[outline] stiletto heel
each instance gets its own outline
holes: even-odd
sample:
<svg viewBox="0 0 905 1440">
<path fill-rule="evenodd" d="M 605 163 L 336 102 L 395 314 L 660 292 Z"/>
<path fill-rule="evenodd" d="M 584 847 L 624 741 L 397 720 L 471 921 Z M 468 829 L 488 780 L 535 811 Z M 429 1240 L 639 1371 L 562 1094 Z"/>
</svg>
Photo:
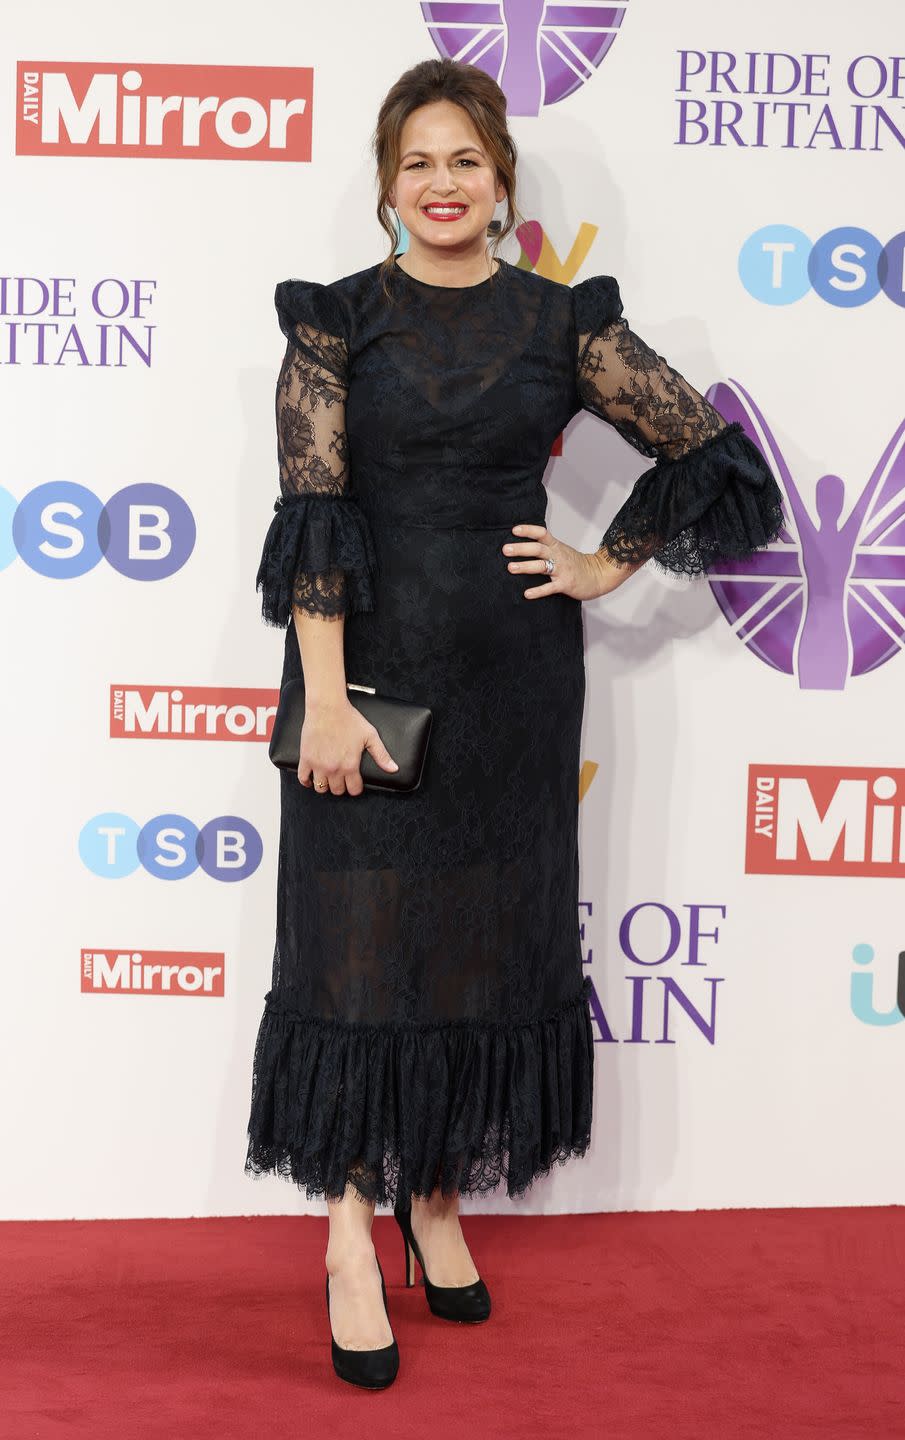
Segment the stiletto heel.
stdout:
<svg viewBox="0 0 905 1440">
<path fill-rule="evenodd" d="M 399 1361 L 398 1345 L 395 1336 L 390 1345 L 378 1349 L 366 1350 L 346 1349 L 338 1345 L 333 1336 L 331 1323 L 331 1351 L 333 1367 L 339 1378 L 368 1389 L 382 1389 L 392 1383 L 398 1373 Z M 383 1272 L 378 1257 L 377 1262 L 380 1273 L 383 1302 L 388 1321 L 389 1316 Z M 326 1301 L 329 1323 L 330 1311 L 329 1273 L 326 1278 Z"/>
<path fill-rule="evenodd" d="M 491 1299 L 486 1285 L 482 1278 L 465 1286 L 453 1287 L 442 1287 L 433 1284 L 428 1277 L 421 1252 L 412 1231 L 411 1222 L 411 1207 L 395 1204 L 393 1213 L 403 1235 L 405 1244 L 406 1286 L 410 1287 L 415 1284 L 414 1263 L 416 1258 L 421 1269 L 426 1296 L 430 1310 L 437 1317 L 451 1321 L 475 1323 L 486 1320 L 491 1312 Z"/>
<path fill-rule="evenodd" d="M 415 1286 L 415 1258 L 414 1253 L 410 1245 L 405 1231 L 403 1229 L 403 1236 L 405 1260 L 405 1283 L 407 1288 Z"/>
</svg>

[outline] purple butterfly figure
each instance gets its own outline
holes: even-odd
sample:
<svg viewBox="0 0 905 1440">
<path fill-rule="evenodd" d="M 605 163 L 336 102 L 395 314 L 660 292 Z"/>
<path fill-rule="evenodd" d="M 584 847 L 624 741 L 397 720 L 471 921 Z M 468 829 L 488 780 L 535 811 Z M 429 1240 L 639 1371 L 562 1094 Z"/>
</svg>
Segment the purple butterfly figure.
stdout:
<svg viewBox="0 0 905 1440">
<path fill-rule="evenodd" d="M 905 648 L 905 420 L 896 431 L 844 522 L 845 484 L 839 476 L 825 473 L 818 481 L 815 493 L 816 521 L 803 501 L 777 443 L 755 402 L 737 381 L 712 385 L 705 396 L 729 422 L 738 421 L 763 455 L 784 492 L 786 524 L 776 542 L 743 561 L 720 562 L 707 573 L 714 594 L 733 631 L 761 660 L 784 673 L 796 675 L 801 689 L 842 691 L 849 678 L 874 670 Z"/>
<path fill-rule="evenodd" d="M 506 96 L 508 115 L 537 116 L 542 108 L 564 99 L 588 80 L 607 54 L 620 27 L 629 0 L 606 3 L 596 0 L 575 4 L 546 3 L 542 0 L 422 0 L 422 13 L 439 54 L 477 66 L 496 79 Z"/>
</svg>

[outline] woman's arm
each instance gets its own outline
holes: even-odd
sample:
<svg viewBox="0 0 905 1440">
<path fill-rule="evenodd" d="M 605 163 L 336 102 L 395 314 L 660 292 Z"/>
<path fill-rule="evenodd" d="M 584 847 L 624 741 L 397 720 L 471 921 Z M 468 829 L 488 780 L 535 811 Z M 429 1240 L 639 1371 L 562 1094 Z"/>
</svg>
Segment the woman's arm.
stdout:
<svg viewBox="0 0 905 1440">
<path fill-rule="evenodd" d="M 360 758 L 365 747 L 385 770 L 397 769 L 376 730 L 347 699 L 344 653 L 345 616 L 349 611 L 374 609 L 375 552 L 368 522 L 350 492 L 345 419 L 348 355 L 340 318 L 323 286 L 304 282 L 286 282 L 277 288 L 276 303 L 287 346 L 277 383 L 276 418 L 280 495 L 264 547 L 257 582 L 263 593 L 263 615 L 271 623 L 285 625 L 291 616 L 298 641 L 305 687 L 305 719 L 302 728 L 298 777 L 302 785 L 335 794 L 361 794 Z"/>
<path fill-rule="evenodd" d="M 651 558 L 666 572 L 688 575 L 700 574 L 721 558 L 745 556 L 777 539 L 782 527 L 782 494 L 763 456 L 738 423 L 729 424 L 695 388 L 627 326 L 616 281 L 610 276 L 596 276 L 573 287 L 576 392 L 579 405 L 610 423 L 633 447 L 657 463 L 641 475 L 608 527 L 595 553 L 580 552 L 558 540 L 544 526 L 515 525 L 513 534 L 524 538 L 503 546 L 511 571 L 543 574 L 545 560 L 553 558 L 555 570 L 545 583 L 523 591 L 528 601 L 562 592 L 584 601 L 613 591 Z"/>
<path fill-rule="evenodd" d="M 719 558 L 745 556 L 777 539 L 782 523 L 782 494 L 765 459 L 737 422 L 730 424 L 679 372 L 632 331 L 624 318 L 617 283 L 612 277 L 599 276 L 574 287 L 577 345 L 576 387 L 581 406 L 609 422 L 634 448 L 657 463 L 637 479 L 631 493 L 608 526 L 596 555 L 606 576 L 614 566 L 628 575 L 651 558 L 667 572 L 689 575 L 702 573 Z"/>
<path fill-rule="evenodd" d="M 333 507 L 342 505 L 348 489 L 347 437 L 345 428 L 346 362 L 342 340 L 296 323 L 294 337 L 289 340 L 277 383 L 276 402 L 277 447 L 281 495 L 290 505 L 296 497 L 309 497 L 307 524 L 330 530 L 321 540 L 322 555 L 299 553 L 292 577 L 292 616 L 299 644 L 306 694 L 306 713 L 322 707 L 342 708 L 348 703 L 344 655 L 345 610 L 349 599 L 346 577 L 331 548 Z M 365 518 L 355 515 L 361 529 Z"/>
</svg>

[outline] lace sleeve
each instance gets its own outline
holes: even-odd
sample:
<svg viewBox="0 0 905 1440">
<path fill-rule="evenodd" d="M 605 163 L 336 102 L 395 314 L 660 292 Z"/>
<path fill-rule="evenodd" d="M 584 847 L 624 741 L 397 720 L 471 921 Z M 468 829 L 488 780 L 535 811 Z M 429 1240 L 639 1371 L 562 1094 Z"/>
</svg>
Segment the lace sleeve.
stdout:
<svg viewBox="0 0 905 1440">
<path fill-rule="evenodd" d="M 267 623 L 285 627 L 295 607 L 328 620 L 352 611 L 374 609 L 375 552 L 368 522 L 349 490 L 345 405 L 348 379 L 348 353 L 341 313 L 326 287 L 313 282 L 285 281 L 276 286 L 275 306 L 287 344 L 276 386 L 276 427 L 280 493 L 264 544 L 255 586 L 262 592 L 262 614 Z"/>
<path fill-rule="evenodd" d="M 573 287 L 577 350 L 576 385 L 580 406 L 610 423 L 630 445 L 657 463 L 642 474 L 605 532 L 600 547 L 616 564 L 636 564 L 652 557 L 667 572 L 690 575 L 702 573 L 721 558 L 746 556 L 777 538 L 782 522 L 782 494 L 763 456 L 738 423 L 730 423 L 661 356 L 632 331 L 624 318 L 617 282 L 611 276 L 597 276 Z"/>
</svg>

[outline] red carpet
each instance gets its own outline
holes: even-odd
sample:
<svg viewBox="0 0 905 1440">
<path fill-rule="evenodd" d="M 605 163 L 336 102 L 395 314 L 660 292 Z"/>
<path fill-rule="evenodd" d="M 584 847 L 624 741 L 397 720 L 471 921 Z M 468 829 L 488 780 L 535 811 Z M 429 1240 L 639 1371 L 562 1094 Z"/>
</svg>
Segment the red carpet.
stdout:
<svg viewBox="0 0 905 1440">
<path fill-rule="evenodd" d="M 462 1225 L 495 1304 L 490 1322 L 474 1327 L 452 1325 L 430 1316 L 422 1289 L 404 1290 L 402 1239 L 391 1217 L 379 1213 L 374 1228 L 401 1357 L 398 1379 L 386 1392 L 362 1393 L 332 1374 L 323 1291 L 326 1217 L 246 1217 L 188 1220 L 9 1222 L 0 1225 L 0 1434 L 3 1440 L 196 1440 L 334 1436 L 365 1440 L 562 1439 L 577 1432 L 590 1440 L 733 1440 L 737 1437 L 891 1440 L 905 1435 L 905 1208 L 871 1208 L 704 1211 L 547 1217 L 465 1215 Z"/>
</svg>

